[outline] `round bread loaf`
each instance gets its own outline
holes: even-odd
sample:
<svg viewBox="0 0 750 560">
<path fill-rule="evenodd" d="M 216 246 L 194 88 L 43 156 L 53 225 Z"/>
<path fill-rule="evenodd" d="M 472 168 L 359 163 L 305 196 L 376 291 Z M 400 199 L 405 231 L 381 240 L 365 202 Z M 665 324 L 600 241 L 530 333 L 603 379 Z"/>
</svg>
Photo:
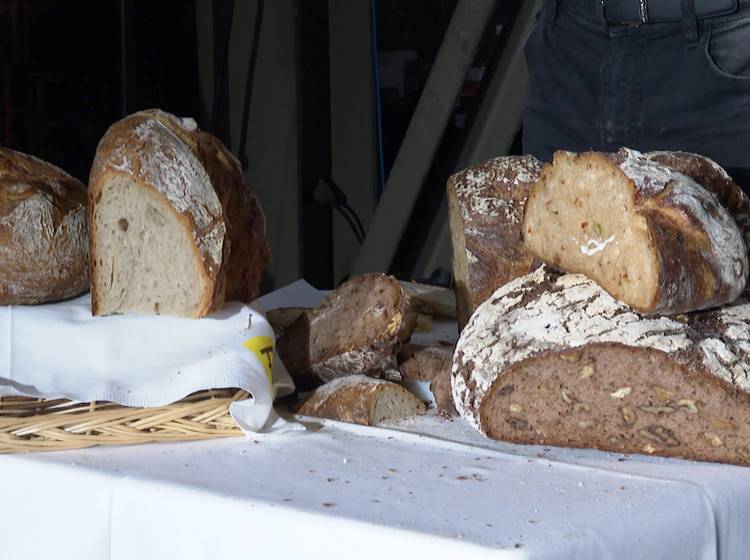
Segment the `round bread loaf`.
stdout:
<svg viewBox="0 0 750 560">
<path fill-rule="evenodd" d="M 543 267 L 502 287 L 479 307 L 462 333 L 456 349 L 453 366 L 453 395 L 459 413 L 473 426 L 493 438 L 511 442 L 595 448 L 619 452 L 635 452 L 750 465 L 750 303 L 740 303 L 717 310 L 673 317 L 642 317 L 581 274 L 561 276 Z"/>
<path fill-rule="evenodd" d="M 86 187 L 79 181 L 57 167 L 31 156 L 0 147 L 0 305 L 31 304 L 51 302 L 74 297 L 88 290 L 89 285 L 88 266 L 88 241 L 86 217 Z"/>
<path fill-rule="evenodd" d="M 522 226 L 524 208 L 531 187 L 539 177 L 542 164 L 532 156 L 508 156 L 495 158 L 475 165 L 450 177 L 447 186 L 447 193 L 453 254 L 452 258 L 460 328 L 464 326 L 472 312 L 498 288 L 508 282 L 533 270 L 541 264 L 523 245 Z"/>
<path fill-rule="evenodd" d="M 90 201 L 92 310 L 95 315 L 127 312 L 184 316 L 198 318 L 222 307 L 226 300 L 250 301 L 259 295 L 261 276 L 271 256 L 265 238 L 265 218 L 257 200 L 243 178 L 238 162 L 216 137 L 199 130 L 192 119 L 181 119 L 159 110 L 149 110 L 136 113 L 112 125 L 99 144 L 90 177 Z"/>
</svg>

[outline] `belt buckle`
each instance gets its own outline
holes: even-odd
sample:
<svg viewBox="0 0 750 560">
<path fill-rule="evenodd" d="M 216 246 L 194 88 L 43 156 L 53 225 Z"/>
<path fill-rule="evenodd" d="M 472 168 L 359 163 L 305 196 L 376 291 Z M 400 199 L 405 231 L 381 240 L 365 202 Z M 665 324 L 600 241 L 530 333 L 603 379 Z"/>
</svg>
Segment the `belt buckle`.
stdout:
<svg viewBox="0 0 750 560">
<path fill-rule="evenodd" d="M 649 19 L 648 14 L 648 0 L 601 0 L 601 5 L 602 13 L 606 22 L 627 25 L 639 26 L 648 23 Z M 618 12 L 618 10 L 613 8 L 611 16 L 608 13 L 608 4 L 611 2 L 619 7 L 624 3 L 636 3 L 638 19 L 631 19 L 624 17 L 619 17 L 613 12 Z"/>
</svg>

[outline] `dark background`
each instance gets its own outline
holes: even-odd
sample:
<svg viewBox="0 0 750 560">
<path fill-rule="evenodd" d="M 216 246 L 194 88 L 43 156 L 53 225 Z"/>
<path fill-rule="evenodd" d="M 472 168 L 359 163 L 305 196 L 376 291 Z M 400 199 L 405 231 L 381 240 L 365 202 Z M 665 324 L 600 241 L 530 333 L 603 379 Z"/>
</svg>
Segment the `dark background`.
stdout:
<svg viewBox="0 0 750 560">
<path fill-rule="evenodd" d="M 194 0 L 67 0 L 0 0 L 0 144 L 50 161 L 86 182 L 98 141 L 113 122 L 137 110 L 157 107 L 181 116 L 193 116 L 202 129 L 214 131 L 231 149 L 226 101 L 229 93 L 226 65 L 222 64 L 227 26 L 233 23 L 235 32 L 242 22 L 232 21 L 233 1 L 213 1 L 215 73 L 218 97 L 209 110 L 201 106 L 197 68 L 199 45 L 196 32 L 196 8 Z M 378 183 L 383 186 L 416 106 L 456 4 L 456 0 L 374 0 L 378 52 L 413 51 L 417 57 L 404 65 L 404 92 L 383 86 L 380 90 L 382 142 L 379 146 L 384 172 Z M 521 0 L 498 0 L 494 18 L 485 32 L 474 65 L 476 71 L 467 80 L 424 185 L 407 232 L 390 271 L 405 277 L 425 234 L 425 226 L 434 216 L 443 198 L 446 178 L 454 169 L 458 152 L 483 90 L 483 81 L 475 77 L 490 68 L 504 46 L 505 30 L 515 15 Z M 330 155 L 328 102 L 328 0 L 297 0 L 296 11 L 301 105 L 299 154 L 302 191 L 330 172 Z M 322 254 L 318 262 L 300 268 L 321 287 L 331 287 L 345 278 L 334 278 L 326 251 L 326 236 L 315 250 Z M 309 219 L 324 231 L 330 214 L 317 212 L 309 192 L 301 192 L 301 220 Z M 521 152 L 517 141 L 511 151 Z"/>
</svg>

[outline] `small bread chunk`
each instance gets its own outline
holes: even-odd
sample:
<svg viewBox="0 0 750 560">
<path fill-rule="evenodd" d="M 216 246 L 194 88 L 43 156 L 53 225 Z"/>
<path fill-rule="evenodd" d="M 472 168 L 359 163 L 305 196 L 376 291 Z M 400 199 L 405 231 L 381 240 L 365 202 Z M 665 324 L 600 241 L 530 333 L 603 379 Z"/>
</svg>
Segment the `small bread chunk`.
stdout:
<svg viewBox="0 0 750 560">
<path fill-rule="evenodd" d="M 403 381 L 418 381 L 429 382 L 429 387 L 435 399 L 438 412 L 446 416 L 452 416 L 457 414 L 453 401 L 451 385 L 451 373 L 454 347 L 438 346 L 427 346 L 412 344 L 404 344 L 398 354 L 399 368 Z"/>
<path fill-rule="evenodd" d="M 278 341 L 277 348 L 280 358 L 299 387 L 303 389 L 340 377 L 357 374 L 379 377 L 393 373 L 398 377 L 395 355 L 398 349 L 399 341 L 408 338 L 416 320 L 416 314 L 410 313 L 411 306 L 410 301 L 395 278 L 379 273 L 372 273 L 355 277 L 343 284 L 326 296 L 319 306 L 304 313 L 286 329 Z"/>
<path fill-rule="evenodd" d="M 453 394 L 458 411 L 471 425 L 493 438 L 511 442 L 601 449 L 618 452 L 643 453 L 750 465 L 750 303 L 743 303 L 716 310 L 675 317 L 642 317 L 583 275 L 561 275 L 542 268 L 499 289 L 475 313 L 458 341 L 453 366 Z"/>
<path fill-rule="evenodd" d="M 614 296 L 644 314 L 677 314 L 713 307 L 734 301 L 744 288 L 748 277 L 747 249 L 736 222 L 715 196 L 689 177 L 632 150 L 622 149 L 617 154 L 556 152 L 552 165 L 545 166 L 539 180 L 532 189 L 526 205 L 523 232 L 526 247 L 542 260 L 563 271 L 586 274 Z"/>
<path fill-rule="evenodd" d="M 384 422 L 408 418 L 425 412 L 425 405 L 405 389 L 397 384 L 386 380 L 376 379 L 362 375 L 354 375 L 333 380 L 318 388 L 298 409 L 299 414 L 371 426 Z"/>
<path fill-rule="evenodd" d="M 0 147 L 0 305 L 37 304 L 57 301 L 77 296 L 87 291 L 89 287 L 88 238 L 86 216 L 86 187 L 79 181 L 62 170 L 37 158 Z"/>
<path fill-rule="evenodd" d="M 226 300 L 250 301 L 258 296 L 261 277 L 270 256 L 265 237 L 265 219 L 257 200 L 244 181 L 238 162 L 215 137 L 199 130 L 191 119 L 181 119 L 159 110 L 149 110 L 134 114 L 112 125 L 99 144 L 90 177 L 89 210 L 92 293 L 92 310 L 95 315 L 122 313 L 162 314 L 198 318 L 222 307 Z"/>
<path fill-rule="evenodd" d="M 479 164 L 453 175 L 448 182 L 447 191 L 453 258 L 453 269 L 456 288 L 459 319 L 459 327 L 463 328 L 474 309 L 502 285 L 533 270 L 540 264 L 524 247 L 522 237 L 522 224 L 524 208 L 531 185 L 538 179 L 542 164 L 531 156 L 509 156 L 496 158 Z"/>
</svg>

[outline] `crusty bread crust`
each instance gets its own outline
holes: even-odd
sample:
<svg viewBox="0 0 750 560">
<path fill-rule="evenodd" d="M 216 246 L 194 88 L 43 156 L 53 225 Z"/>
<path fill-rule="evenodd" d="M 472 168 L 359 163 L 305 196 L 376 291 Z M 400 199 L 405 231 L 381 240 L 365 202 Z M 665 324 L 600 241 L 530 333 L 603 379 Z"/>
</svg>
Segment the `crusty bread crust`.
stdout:
<svg viewBox="0 0 750 560">
<path fill-rule="evenodd" d="M 371 426 L 385 420 L 397 420 L 425 412 L 425 405 L 405 389 L 392 382 L 360 375 L 353 375 L 336 379 L 320 387 L 305 400 L 298 410 L 299 414 Z M 380 399 L 389 399 L 387 404 Z"/>
<path fill-rule="evenodd" d="M 643 318 L 582 275 L 559 275 L 544 267 L 501 288 L 478 309 L 462 333 L 453 359 L 453 394 L 458 411 L 474 427 L 495 437 L 528 443 L 593 446 L 617 451 L 653 452 L 654 453 L 729 462 L 750 462 L 750 302 L 686 316 Z M 632 439 L 620 443 L 607 443 L 621 417 L 613 420 L 610 403 L 615 402 L 646 414 L 642 419 L 650 418 L 649 425 L 638 426 Z M 564 438 L 542 406 L 562 398 L 572 415 L 574 402 L 585 402 L 576 421 L 587 423 L 574 430 L 567 424 Z M 684 431 L 678 447 L 666 436 L 662 445 L 637 430 L 661 425 L 676 434 Z M 646 393 L 657 396 L 667 394 L 648 386 L 649 383 L 665 388 L 673 394 L 659 402 L 650 402 Z M 675 417 L 688 422 L 700 419 L 700 434 L 692 428 L 680 429 Z M 601 384 L 598 392 L 586 388 L 593 383 Z M 705 412 L 684 420 L 685 413 Z M 573 364 L 566 374 L 563 364 Z M 589 428 L 599 426 L 598 435 Z M 531 407 L 535 400 L 542 408 Z M 662 411 L 649 407 L 666 406 Z"/>
<path fill-rule="evenodd" d="M 719 201 L 728 211 L 736 221 L 748 249 L 750 250 L 750 199 L 719 164 L 705 156 L 686 152 L 674 151 L 656 151 L 643 154 L 645 158 L 667 166 L 691 178 L 707 190 L 715 195 Z"/>
<path fill-rule="evenodd" d="M 88 290 L 88 239 L 86 219 L 86 187 L 79 181 L 57 167 L 31 156 L 0 147 L 0 305 L 29 304 L 45 303 L 74 297 Z"/>
<path fill-rule="evenodd" d="M 748 251 L 736 222 L 712 194 L 689 177 L 632 150 L 622 149 L 617 154 L 556 152 L 554 164 L 545 166 L 539 180 L 532 188 L 525 211 L 523 235 L 526 247 L 541 259 L 564 271 L 586 273 L 611 293 L 645 314 L 677 314 L 713 307 L 734 301 L 743 290 L 748 278 Z M 585 208 L 598 205 L 600 214 L 605 207 L 609 214 L 593 224 L 600 232 L 591 232 L 591 215 L 561 197 L 574 190 L 582 193 L 575 203 Z M 622 273 L 636 258 L 648 260 L 647 274 L 635 281 L 631 272 Z M 648 239 L 630 247 L 620 245 L 633 231 Z M 608 230 L 609 221 L 616 222 L 630 219 L 628 228 Z M 594 173 L 607 181 L 588 184 L 582 177 L 595 177 Z M 608 205 L 613 196 L 623 201 L 625 208 Z M 626 198 L 623 193 L 626 188 L 630 193 Z M 580 235 L 588 240 L 582 245 Z"/>
<path fill-rule="evenodd" d="M 471 313 L 500 286 L 535 269 L 541 263 L 523 246 L 522 233 L 523 210 L 531 185 L 538 179 L 542 164 L 531 156 L 509 156 L 492 159 L 464 170 L 450 177 L 447 185 L 454 271 L 460 327 L 466 324 Z"/>
<path fill-rule="evenodd" d="M 195 268 L 201 280 L 202 297 L 193 317 L 201 317 L 222 306 L 227 299 L 237 299 L 248 302 L 257 297 L 263 270 L 271 257 L 265 238 L 265 219 L 257 200 L 244 181 L 237 161 L 214 136 L 198 130 L 192 119 L 181 119 L 159 110 L 148 110 L 134 114 L 112 125 L 99 144 L 90 177 L 89 203 L 90 241 L 92 289 L 92 311 L 96 315 L 101 313 L 98 280 L 96 207 L 103 187 L 118 174 L 138 183 L 162 199 L 182 226 L 195 258 Z"/>
<path fill-rule="evenodd" d="M 363 374 L 375 377 L 399 377 L 396 360 L 399 341 L 404 339 L 413 325 L 412 316 L 409 312 L 410 300 L 403 292 L 400 284 L 395 278 L 379 273 L 372 273 L 354 277 L 326 296 L 319 306 L 305 312 L 287 328 L 277 342 L 277 349 L 280 357 L 299 387 L 308 388 L 333 379 L 354 374 Z"/>
</svg>

